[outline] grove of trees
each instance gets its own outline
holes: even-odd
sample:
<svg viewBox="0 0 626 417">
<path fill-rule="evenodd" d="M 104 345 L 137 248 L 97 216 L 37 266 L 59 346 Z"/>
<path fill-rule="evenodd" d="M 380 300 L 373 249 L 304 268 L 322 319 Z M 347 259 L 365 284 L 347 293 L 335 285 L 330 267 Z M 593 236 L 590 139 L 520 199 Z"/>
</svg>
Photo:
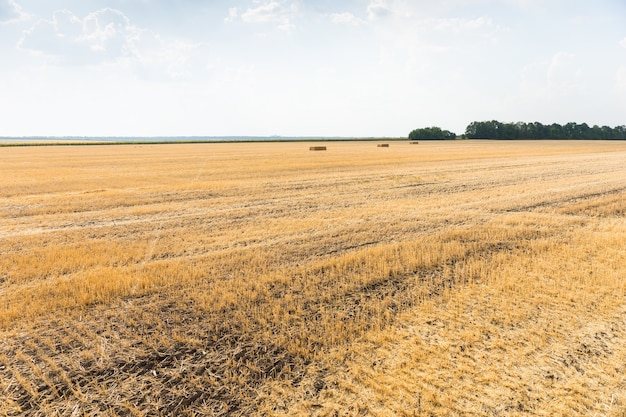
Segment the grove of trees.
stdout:
<svg viewBox="0 0 626 417">
<path fill-rule="evenodd" d="M 595 125 L 591 127 L 585 123 L 579 124 L 572 122 L 562 125 L 555 123 L 549 125 L 545 125 L 539 122 L 535 122 L 527 123 L 523 122 L 511 123 L 504 123 L 494 120 L 490 121 L 474 122 L 467 126 L 464 137 L 471 139 L 582 139 L 602 140 L 621 139 L 626 139 L 626 126 L 623 125 L 612 128 L 608 126 L 599 126 Z"/>
<path fill-rule="evenodd" d="M 587 123 L 580 124 L 572 122 L 562 125 L 556 123 L 545 125 L 539 122 L 531 122 L 503 123 L 496 120 L 490 121 L 474 121 L 467 126 L 463 138 L 474 139 L 501 139 L 505 140 L 524 139 L 576 139 L 599 140 L 626 140 L 626 125 L 614 127 L 594 125 L 590 127 Z M 452 140 L 458 138 L 455 133 L 436 127 L 414 129 L 408 136 L 409 140 Z"/>
<path fill-rule="evenodd" d="M 427 128 L 422 128 L 416 129 L 410 132 L 409 137 L 408 135 L 409 140 L 451 140 L 456 139 L 456 134 L 447 130 L 443 130 L 438 127 L 429 127 Z"/>
</svg>

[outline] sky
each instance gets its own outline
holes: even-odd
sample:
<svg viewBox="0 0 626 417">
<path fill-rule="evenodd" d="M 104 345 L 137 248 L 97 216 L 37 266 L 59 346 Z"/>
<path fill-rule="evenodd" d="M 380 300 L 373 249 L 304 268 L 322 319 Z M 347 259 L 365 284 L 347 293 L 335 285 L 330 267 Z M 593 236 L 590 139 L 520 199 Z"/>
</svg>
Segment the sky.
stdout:
<svg viewBox="0 0 626 417">
<path fill-rule="evenodd" d="M 626 124 L 626 0 L 223 0 L 0 0 L 0 136 L 295 136 L 406 137 L 414 128 L 438 126 L 461 135 L 472 121 L 564 123 L 571 122 L 614 126 Z"/>
</svg>

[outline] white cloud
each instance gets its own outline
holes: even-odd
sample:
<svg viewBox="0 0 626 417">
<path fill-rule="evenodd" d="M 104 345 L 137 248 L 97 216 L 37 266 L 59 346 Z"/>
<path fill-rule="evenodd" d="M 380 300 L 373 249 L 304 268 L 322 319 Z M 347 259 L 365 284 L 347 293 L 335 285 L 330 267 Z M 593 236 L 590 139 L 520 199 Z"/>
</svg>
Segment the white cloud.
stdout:
<svg viewBox="0 0 626 417">
<path fill-rule="evenodd" d="M 115 60 L 127 54 L 127 45 L 138 29 L 131 25 L 124 14 L 114 9 L 103 9 L 87 15 L 83 20 L 67 10 L 56 11 L 53 15 L 52 20 L 41 19 L 25 32 L 18 45 L 22 49 L 30 50 L 37 53 L 52 57 L 59 63 L 66 64 L 91 64 L 106 61 Z"/>
<path fill-rule="evenodd" d="M 193 77 L 197 72 L 201 72 L 207 68 L 207 64 L 203 60 L 202 46 L 181 41 L 165 41 L 157 34 L 146 29 L 138 30 L 132 38 L 128 40 L 126 47 L 126 62 L 130 64 L 137 75 L 142 79 L 153 80 L 167 79 L 174 80 L 185 80 Z"/>
<path fill-rule="evenodd" d="M 521 96 L 527 99 L 546 100 L 551 100 L 561 97 L 570 97 L 574 94 L 581 92 L 584 88 L 584 83 L 585 73 L 577 60 L 575 55 L 567 52 L 558 52 L 551 57 L 550 61 L 538 62 L 528 65 L 522 69 L 520 89 Z"/>
<path fill-rule="evenodd" d="M 0 24 L 4 24 L 17 22 L 25 20 L 29 18 L 29 15 L 23 12 L 21 6 L 13 0 L 0 0 Z"/>
<path fill-rule="evenodd" d="M 380 18 L 382 18 L 391 14 L 391 7 L 386 0 L 371 0 L 367 8 L 368 16 L 369 20 L 374 20 Z"/>
<path fill-rule="evenodd" d="M 494 23 L 491 17 L 482 16 L 474 19 L 465 20 L 462 24 L 462 26 L 468 29 L 473 29 L 471 30 L 479 29 L 487 27 L 488 28 L 494 27 Z"/>
<path fill-rule="evenodd" d="M 83 32 L 79 40 L 88 44 L 94 52 L 103 53 L 107 54 L 113 58 L 125 55 L 125 46 L 129 39 L 138 29 L 133 26 L 131 26 L 129 20 L 122 12 L 112 9 L 107 8 L 92 13 L 85 17 L 83 21 Z"/>
<path fill-rule="evenodd" d="M 358 25 L 364 23 L 362 19 L 357 17 L 351 13 L 347 12 L 342 13 L 333 13 L 329 16 L 332 22 L 338 24 L 343 24 Z"/>
<path fill-rule="evenodd" d="M 566 94 L 576 89 L 580 86 L 580 79 L 583 73 L 581 68 L 577 66 L 576 60 L 574 55 L 566 52 L 558 52 L 553 56 L 547 71 L 548 87 L 557 94 Z"/>
<path fill-rule="evenodd" d="M 621 92 L 626 93 L 626 66 L 619 68 L 616 74 L 616 84 L 617 90 Z"/>
<path fill-rule="evenodd" d="M 230 23 L 236 20 L 238 16 L 239 12 L 238 8 L 236 7 L 232 7 L 234 8 L 229 8 L 229 14 L 224 20 L 225 23 Z"/>
<path fill-rule="evenodd" d="M 192 75 L 192 66 L 202 71 L 203 65 L 197 62 L 200 58 L 199 46 L 179 41 L 165 41 L 157 33 L 131 25 L 127 16 L 118 10 L 107 8 L 90 13 L 82 19 L 67 10 L 56 11 L 51 20 L 40 20 L 24 33 L 17 47 L 49 58 L 52 62 L 63 66 L 113 64 L 131 67 L 140 78 L 152 79 L 182 79 Z"/>
<path fill-rule="evenodd" d="M 626 36 L 624 39 L 620 41 L 620 45 L 625 48 L 626 48 Z"/>
<path fill-rule="evenodd" d="M 265 2 L 254 8 L 249 8 L 241 14 L 242 21 L 246 23 L 276 23 L 278 29 L 285 30 L 290 30 L 296 27 L 295 26 L 292 21 L 297 13 L 297 5 L 293 3 L 286 5 L 277 1 L 271 0 Z"/>
<path fill-rule="evenodd" d="M 535 63 L 529 64 L 522 68 L 520 73 L 521 77 L 520 92 L 523 97 L 537 99 L 545 98 L 548 94 L 547 85 L 547 75 L 548 64 L 544 62 L 539 62 Z"/>
<path fill-rule="evenodd" d="M 491 18 L 482 16 L 474 19 L 450 18 L 436 18 L 427 20 L 421 23 L 431 30 L 447 32 L 472 31 L 487 29 L 491 30 L 496 28 Z"/>
</svg>

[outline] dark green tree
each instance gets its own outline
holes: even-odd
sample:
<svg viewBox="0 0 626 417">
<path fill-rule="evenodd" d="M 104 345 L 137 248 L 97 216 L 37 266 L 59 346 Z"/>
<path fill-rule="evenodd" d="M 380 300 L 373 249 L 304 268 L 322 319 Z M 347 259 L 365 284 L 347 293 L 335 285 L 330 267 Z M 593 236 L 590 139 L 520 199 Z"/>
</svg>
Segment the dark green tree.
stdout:
<svg viewBox="0 0 626 417">
<path fill-rule="evenodd" d="M 408 138 L 410 140 L 452 140 L 456 139 L 456 134 L 447 130 L 443 130 L 438 127 L 429 127 L 425 128 L 419 128 L 414 130 L 409 133 Z"/>
</svg>

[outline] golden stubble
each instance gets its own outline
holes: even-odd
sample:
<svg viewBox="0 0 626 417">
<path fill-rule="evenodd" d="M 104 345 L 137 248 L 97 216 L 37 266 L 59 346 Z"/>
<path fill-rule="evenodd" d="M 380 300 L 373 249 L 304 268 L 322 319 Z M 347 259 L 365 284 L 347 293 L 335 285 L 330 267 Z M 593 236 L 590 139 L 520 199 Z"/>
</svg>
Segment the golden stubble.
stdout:
<svg viewBox="0 0 626 417">
<path fill-rule="evenodd" d="M 625 411 L 624 385 L 626 229 L 624 223 L 626 184 L 626 144 L 618 142 L 512 142 L 458 141 L 427 143 L 390 142 L 390 148 L 378 148 L 375 142 L 325 143 L 327 151 L 309 152 L 310 143 L 269 143 L 0 148 L 0 414 L 186 415 L 619 415 Z"/>
</svg>

